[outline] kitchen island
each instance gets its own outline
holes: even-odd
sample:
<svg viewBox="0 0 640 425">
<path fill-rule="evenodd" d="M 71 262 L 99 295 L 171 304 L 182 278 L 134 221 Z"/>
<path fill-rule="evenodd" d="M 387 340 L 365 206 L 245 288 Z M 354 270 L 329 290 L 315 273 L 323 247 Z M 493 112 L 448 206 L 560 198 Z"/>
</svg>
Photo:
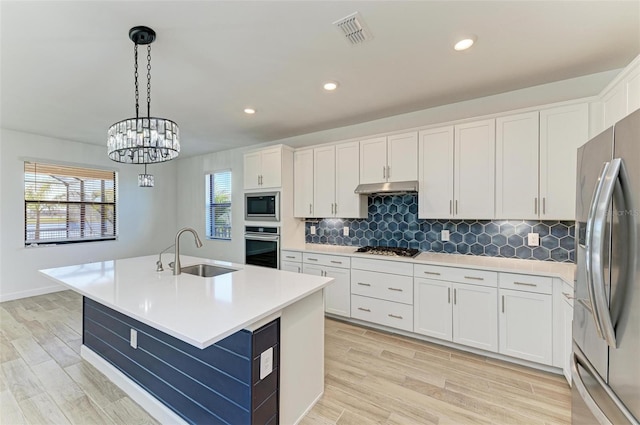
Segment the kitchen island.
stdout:
<svg viewBox="0 0 640 425">
<path fill-rule="evenodd" d="M 270 423 L 293 424 L 300 420 L 322 394 L 324 381 L 324 305 L 322 289 L 332 282 L 331 278 L 303 275 L 253 266 L 182 256 L 183 267 L 194 264 L 209 264 L 234 270 L 214 277 L 206 278 L 184 273 L 174 277 L 171 271 L 155 272 L 156 255 L 40 270 L 44 275 L 84 296 L 82 357 L 103 372 L 157 419 L 164 423 Z"/>
</svg>

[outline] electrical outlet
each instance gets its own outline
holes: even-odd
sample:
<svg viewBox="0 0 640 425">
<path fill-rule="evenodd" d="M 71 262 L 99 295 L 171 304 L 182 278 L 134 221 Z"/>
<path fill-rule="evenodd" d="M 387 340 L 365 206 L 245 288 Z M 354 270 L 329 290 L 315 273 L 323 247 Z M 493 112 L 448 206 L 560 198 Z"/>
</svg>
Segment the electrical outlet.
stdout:
<svg viewBox="0 0 640 425">
<path fill-rule="evenodd" d="M 442 230 L 441 233 L 441 240 L 444 241 L 449 241 L 450 239 L 450 235 L 449 230 Z"/>
<path fill-rule="evenodd" d="M 311 227 L 310 225 L 310 233 L 313 235 L 317 234 L 316 233 L 316 226 L 312 225 Z"/>
<path fill-rule="evenodd" d="M 260 358 L 260 366 L 259 375 L 261 380 L 270 374 L 273 370 L 273 347 L 272 347 L 261 353 Z"/>
<path fill-rule="evenodd" d="M 137 332 L 135 329 L 131 328 L 130 331 L 130 346 L 135 349 L 137 349 Z"/>
<path fill-rule="evenodd" d="M 349 228 L 348 226 L 344 226 L 343 229 L 343 236 L 349 236 Z"/>
<path fill-rule="evenodd" d="M 539 233 L 528 233 L 527 238 L 527 245 L 530 246 L 539 246 Z"/>
</svg>

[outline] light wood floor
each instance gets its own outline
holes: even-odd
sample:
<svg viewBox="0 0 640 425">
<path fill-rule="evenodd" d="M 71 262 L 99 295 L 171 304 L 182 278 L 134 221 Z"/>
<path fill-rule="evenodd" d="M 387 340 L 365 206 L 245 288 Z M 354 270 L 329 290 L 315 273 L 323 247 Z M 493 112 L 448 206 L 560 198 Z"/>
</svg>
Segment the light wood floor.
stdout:
<svg viewBox="0 0 640 425">
<path fill-rule="evenodd" d="M 327 319 L 326 323 L 325 370 L 325 393 L 320 401 L 302 421 L 302 425 L 323 424 L 408 424 L 568 424 L 570 420 L 570 391 L 563 377 L 537 371 L 431 344 Z M 149 415 L 99 372 L 80 358 L 81 332 L 81 296 L 69 291 L 0 303 L 0 425 L 27 424 L 158 424 Z"/>
</svg>

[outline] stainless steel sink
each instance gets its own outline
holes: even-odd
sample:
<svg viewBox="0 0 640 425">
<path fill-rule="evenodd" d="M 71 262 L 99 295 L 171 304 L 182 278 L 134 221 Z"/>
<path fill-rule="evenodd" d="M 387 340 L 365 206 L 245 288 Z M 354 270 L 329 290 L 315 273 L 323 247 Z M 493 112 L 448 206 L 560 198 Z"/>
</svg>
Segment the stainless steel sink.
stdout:
<svg viewBox="0 0 640 425">
<path fill-rule="evenodd" d="M 237 270 L 216 266 L 208 264 L 195 264 L 197 265 L 186 266 L 181 268 L 181 272 L 207 278 L 233 272 Z"/>
</svg>

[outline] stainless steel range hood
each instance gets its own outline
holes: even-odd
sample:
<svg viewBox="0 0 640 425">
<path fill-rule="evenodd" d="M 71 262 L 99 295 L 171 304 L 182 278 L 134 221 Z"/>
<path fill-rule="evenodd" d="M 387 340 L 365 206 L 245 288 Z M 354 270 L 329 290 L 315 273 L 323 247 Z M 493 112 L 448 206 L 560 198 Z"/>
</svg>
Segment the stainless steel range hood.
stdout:
<svg viewBox="0 0 640 425">
<path fill-rule="evenodd" d="M 418 181 L 404 181 L 402 182 L 390 182 L 382 183 L 362 184 L 358 185 L 354 192 L 357 194 L 399 194 L 414 193 L 418 192 Z"/>
</svg>

